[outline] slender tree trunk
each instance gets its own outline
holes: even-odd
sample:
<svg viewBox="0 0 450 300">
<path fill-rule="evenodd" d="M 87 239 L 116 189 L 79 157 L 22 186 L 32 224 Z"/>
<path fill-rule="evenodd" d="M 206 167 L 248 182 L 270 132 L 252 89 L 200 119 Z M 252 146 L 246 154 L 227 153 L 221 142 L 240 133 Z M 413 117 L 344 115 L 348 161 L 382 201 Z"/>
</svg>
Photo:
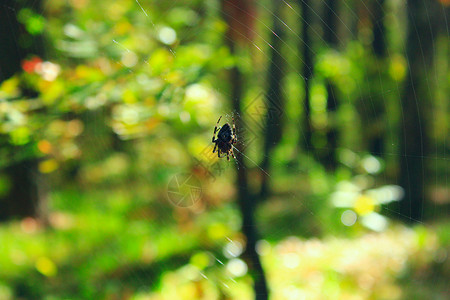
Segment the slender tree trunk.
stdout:
<svg viewBox="0 0 450 300">
<path fill-rule="evenodd" d="M 383 91 L 383 85 L 385 77 L 387 47 L 385 37 L 384 16 L 385 18 L 384 6 L 385 0 L 372 0 L 369 7 L 361 2 L 358 8 L 360 27 L 366 28 L 371 25 L 373 38 L 370 51 L 374 56 L 363 62 L 366 73 L 366 80 L 367 84 L 357 102 L 356 109 L 357 107 L 361 123 L 361 139 L 365 150 L 376 156 L 383 156 L 386 127 L 386 120 L 385 105 Z"/>
<path fill-rule="evenodd" d="M 376 57 L 381 58 L 385 57 L 387 50 L 385 35 L 385 26 L 384 22 L 385 16 L 385 10 L 384 8 L 385 0 L 373 0 L 372 7 L 373 5 L 372 12 L 372 27 L 373 25 L 372 31 L 373 35 L 372 48 L 374 53 Z"/>
<path fill-rule="evenodd" d="M 12 217 L 25 217 L 27 216 L 38 217 L 45 221 L 46 213 L 46 207 L 48 188 L 44 179 L 38 170 L 38 163 L 36 159 L 27 159 L 14 164 L 6 168 L 5 170 L 12 184 L 6 199 L 0 199 L 0 220 L 6 220 Z"/>
<path fill-rule="evenodd" d="M 246 248 L 243 255 L 249 265 L 249 273 L 253 276 L 254 284 L 255 299 L 260 300 L 264 300 L 268 299 L 268 290 L 265 275 L 259 256 L 256 251 L 256 244 L 258 240 L 258 236 L 257 227 L 254 219 L 255 203 L 255 197 L 249 191 L 247 170 L 244 160 L 244 150 L 239 143 L 236 146 L 235 156 L 240 166 L 237 171 L 237 176 L 236 180 L 238 203 L 239 209 L 242 216 L 242 231 L 246 238 Z M 240 24 L 249 24 L 252 22 L 246 21 L 240 21 L 241 18 L 248 18 L 248 15 L 237 10 L 235 5 L 231 6 L 227 0 L 222 0 L 222 7 L 224 18 L 228 25 L 228 29 L 226 39 L 230 51 L 234 56 L 236 53 L 236 37 L 241 36 L 237 31 L 239 27 L 235 25 L 237 21 Z M 234 65 L 229 74 L 230 78 L 232 106 L 234 111 L 238 116 L 242 115 L 241 102 L 243 91 L 243 76 L 238 66 Z M 236 118 L 236 127 L 241 129 L 243 125 L 242 118 Z M 240 131 L 239 136 L 240 140 L 245 140 L 244 132 Z M 250 10 L 249 4 L 251 1 L 245 6 Z"/>
<path fill-rule="evenodd" d="M 14 217 L 23 217 L 28 216 L 39 217 L 45 220 L 47 190 L 45 187 L 45 178 L 37 169 L 38 159 L 27 159 L 19 162 L 11 162 L 9 166 L 4 170 L 11 183 L 11 187 L 7 195 L 3 196 L 0 200 L 0 220 L 5 220 Z M 26 58 L 29 54 L 34 54 L 42 57 L 44 53 L 44 49 L 42 35 L 32 35 L 26 32 L 25 28 L 17 21 L 17 15 L 22 8 L 25 8 L 27 1 L 0 1 L 0 82 L 7 79 L 16 73 L 21 71 L 21 61 Z M 39 14 L 42 2 L 38 0 L 29 5 Z M 24 151 L 22 148 L 14 150 L 14 146 L 8 144 L 7 139 L 3 139 L 2 146 L 9 147 L 11 152 L 18 151 Z M 29 43 L 23 46 L 19 43 L 20 36 L 28 38 Z M 24 96 L 35 96 L 35 91 L 26 90 Z"/>
<path fill-rule="evenodd" d="M 236 183 L 238 192 L 238 203 L 242 217 L 242 231 L 247 239 L 246 248 L 244 256 L 250 263 L 249 269 L 254 279 L 254 283 L 255 299 L 268 299 L 268 290 L 265 276 L 259 256 L 256 252 L 256 244 L 258 240 L 258 236 L 256 224 L 254 218 L 255 204 L 256 198 L 249 192 L 247 168 L 245 166 L 243 153 L 244 149 L 237 144 L 238 151 L 235 152 L 238 163 L 241 167 L 237 171 L 237 179 Z M 238 115 L 241 115 L 242 81 L 242 74 L 237 66 L 231 68 L 230 75 L 231 89 L 233 109 Z M 237 128 L 242 128 L 241 117 L 236 120 Z M 239 137 L 244 140 L 244 133 L 240 132 Z"/>
<path fill-rule="evenodd" d="M 338 0 L 326 0 L 325 3 L 324 22 L 323 27 L 324 35 L 324 39 L 327 44 L 332 47 L 337 47 L 339 41 L 338 36 L 337 28 L 338 28 Z"/>
<path fill-rule="evenodd" d="M 433 0 L 407 0 L 408 29 L 406 49 L 409 71 L 401 101 L 403 118 L 401 126 L 400 143 L 400 173 L 399 184 L 404 188 L 405 194 L 404 198 L 400 203 L 400 214 L 405 217 L 406 221 L 413 222 L 417 220 L 422 220 L 426 196 L 425 189 L 428 172 L 426 162 L 429 147 L 428 124 L 429 117 L 428 112 L 432 97 L 428 78 L 432 67 L 434 52 L 434 37 L 436 36 L 437 20 L 440 13 L 438 1 Z"/>
<path fill-rule="evenodd" d="M 271 44 L 270 61 L 269 67 L 267 73 L 267 81 L 268 87 L 266 95 L 266 103 L 267 111 L 265 121 L 265 136 L 263 152 L 264 156 L 261 165 L 262 168 L 265 172 L 261 171 L 262 179 L 260 197 L 263 199 L 267 197 L 269 193 L 269 178 L 266 173 L 268 172 L 271 166 L 270 159 L 273 147 L 280 141 L 282 133 L 282 117 L 283 105 L 282 84 L 284 65 L 284 60 L 281 53 L 281 44 L 284 37 L 284 32 L 282 26 L 280 12 L 281 1 L 274 0 L 273 21 L 273 26 L 270 44 Z"/>
<path fill-rule="evenodd" d="M 20 31 L 20 26 L 16 16 L 16 5 L 6 6 L 5 1 L 0 1 L 0 40 L 2 44 L 0 48 L 0 82 L 6 80 L 20 70 L 20 65 L 21 61 L 24 57 L 23 50 L 17 45 L 17 41 Z"/>
<path fill-rule="evenodd" d="M 311 118 L 310 95 L 310 83 L 313 73 L 313 54 L 311 48 L 311 40 L 309 28 L 311 23 L 311 13 L 310 0 L 298 0 L 301 8 L 302 39 L 300 42 L 300 48 L 302 49 L 303 65 L 302 71 L 303 75 L 304 83 L 305 96 L 303 104 L 304 111 L 303 122 L 303 128 L 301 128 L 299 132 L 303 132 L 303 140 L 300 136 L 300 140 L 303 144 L 304 149 L 307 150 L 312 149 L 312 129 Z"/>
<path fill-rule="evenodd" d="M 326 147 L 322 152 L 324 153 L 323 158 L 323 162 L 326 168 L 332 171 L 336 169 L 337 165 L 336 152 L 337 148 L 338 134 L 336 120 L 336 115 L 339 105 L 336 88 L 329 78 L 327 80 L 326 84 L 327 96 L 327 109 L 329 126 L 326 135 L 327 143 Z M 338 46 L 337 26 L 338 20 L 338 0 L 325 0 L 324 27 L 324 39 L 328 46 L 334 48 Z"/>
<path fill-rule="evenodd" d="M 385 0 L 374 0 L 372 4 L 373 5 L 372 22 L 373 29 L 372 30 L 373 36 L 372 49 L 376 59 L 375 74 L 372 74 L 371 79 L 375 82 L 372 84 L 379 84 L 380 74 L 385 66 L 385 62 L 384 60 L 387 52 L 385 34 L 385 24 L 384 26 L 385 13 L 384 6 Z M 373 99 L 374 105 L 373 110 L 373 117 L 368 119 L 367 122 L 370 127 L 369 130 L 369 139 L 368 143 L 369 151 L 372 155 L 382 156 L 384 152 L 385 120 L 385 109 L 383 103 L 383 91 L 381 87 L 380 89 L 376 89 L 376 94 Z"/>
</svg>

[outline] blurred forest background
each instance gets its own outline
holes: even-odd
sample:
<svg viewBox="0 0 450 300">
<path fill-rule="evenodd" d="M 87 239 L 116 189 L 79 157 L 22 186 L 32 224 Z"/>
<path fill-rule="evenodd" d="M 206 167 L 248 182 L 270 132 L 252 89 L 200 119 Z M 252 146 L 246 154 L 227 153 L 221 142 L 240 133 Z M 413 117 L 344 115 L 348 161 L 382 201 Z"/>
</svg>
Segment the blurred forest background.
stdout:
<svg viewBox="0 0 450 300">
<path fill-rule="evenodd" d="M 1 0 L 0 11 L 0 299 L 449 299 L 450 270 L 449 176 L 449 0 L 201 0 L 126 0 L 104 1 L 80 0 Z M 211 141 L 214 127 L 220 115 L 223 123 L 236 121 L 238 143 L 234 149 L 237 159 L 216 158 Z"/>
</svg>

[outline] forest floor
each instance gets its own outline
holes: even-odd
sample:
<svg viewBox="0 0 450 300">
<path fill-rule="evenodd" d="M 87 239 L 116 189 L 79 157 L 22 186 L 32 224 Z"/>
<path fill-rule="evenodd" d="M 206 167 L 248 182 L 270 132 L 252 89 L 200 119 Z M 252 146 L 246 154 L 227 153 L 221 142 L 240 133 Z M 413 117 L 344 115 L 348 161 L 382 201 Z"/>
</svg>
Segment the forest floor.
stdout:
<svg viewBox="0 0 450 300">
<path fill-rule="evenodd" d="M 251 279 L 244 259 L 240 257 L 244 242 L 239 230 L 239 214 L 233 203 L 225 203 L 219 208 L 204 211 L 194 216 L 179 211 L 174 213 L 173 208 L 160 203 L 130 198 L 125 191 L 108 191 L 82 192 L 69 190 L 53 193 L 49 209 L 50 226 L 46 227 L 30 217 L 0 225 L 0 299 L 57 299 L 61 298 L 80 299 L 252 299 Z M 430 225 L 418 223 L 410 228 L 394 221 L 382 233 L 362 229 L 350 234 L 338 234 L 323 232 L 316 238 L 314 229 L 302 236 L 299 232 L 303 227 L 292 226 L 294 221 L 288 218 L 285 224 L 275 222 L 278 231 L 268 226 L 261 226 L 261 235 L 272 237 L 259 241 L 257 250 L 262 259 L 273 299 L 449 299 L 448 281 L 450 269 L 448 257 L 450 222 L 442 220 Z M 272 218 L 263 212 L 258 214 L 262 224 Z"/>
</svg>

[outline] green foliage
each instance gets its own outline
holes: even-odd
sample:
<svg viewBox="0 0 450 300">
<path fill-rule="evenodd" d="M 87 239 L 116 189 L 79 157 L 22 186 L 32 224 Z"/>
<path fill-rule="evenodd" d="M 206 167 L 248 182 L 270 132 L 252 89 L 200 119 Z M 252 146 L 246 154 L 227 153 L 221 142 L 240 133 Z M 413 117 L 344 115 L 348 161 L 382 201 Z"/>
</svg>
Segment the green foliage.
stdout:
<svg viewBox="0 0 450 300">
<path fill-rule="evenodd" d="M 263 0 L 254 44 L 262 49 L 241 50 L 233 57 L 224 38 L 227 28 L 222 18 L 218 1 L 114 1 L 45 1 L 44 16 L 28 8 L 17 10 L 17 19 L 30 36 L 45 34 L 48 41 L 46 58 L 30 55 L 22 63 L 22 71 L 0 83 L 0 205 L 14 186 L 6 168 L 31 158 L 38 160 L 38 170 L 49 184 L 48 221 L 28 218 L 6 222 L 0 226 L 0 299 L 249 299 L 253 294 L 248 262 L 242 255 L 246 241 L 241 232 L 241 217 L 235 201 L 234 168 L 246 168 L 249 174 L 249 190 L 258 191 L 263 173 L 259 165 L 262 158 L 263 132 L 266 74 L 261 75 L 267 62 L 270 46 L 265 44 L 271 17 Z M 294 33 L 298 16 L 293 8 L 285 10 L 291 38 L 283 40 L 283 59 L 292 64 L 284 73 L 283 90 L 286 104 L 282 112 L 284 125 L 282 139 L 271 154 L 272 166 L 270 173 L 272 195 L 255 212 L 261 237 L 258 247 L 274 299 L 350 299 L 409 299 L 411 295 L 446 295 L 448 224 L 440 220 L 440 213 L 436 212 L 433 226 L 425 226 L 417 219 L 412 229 L 398 224 L 392 217 L 391 203 L 400 200 L 403 191 L 394 184 L 399 170 L 393 153 L 398 153 L 398 132 L 402 110 L 399 100 L 400 86 L 408 75 L 407 62 L 402 50 L 403 20 L 398 14 L 403 8 L 398 1 L 388 1 L 393 11 L 386 15 L 390 55 L 386 58 L 376 58 L 370 47 L 369 28 L 361 21 L 360 37 L 352 37 L 339 49 L 330 49 L 323 46 L 313 23 L 314 75 L 310 82 L 312 143 L 308 149 L 299 147 L 303 132 L 305 84 L 298 72 L 297 44 L 301 38 Z M 223 115 L 228 123 L 233 112 L 226 103 L 230 97 L 228 70 L 235 66 L 242 68 L 245 78 L 242 116 L 234 116 L 252 124 L 239 130 L 254 140 L 245 141 L 247 166 L 211 157 L 211 135 L 217 117 Z M 446 156 L 448 106 L 446 100 L 448 70 L 443 63 L 436 68 L 436 101 L 433 105 L 433 138 L 437 159 Z M 202 187 L 202 202 L 188 208 L 175 207 L 168 200 L 168 183 L 174 174 L 187 171 L 196 175 Z M 327 171 L 317 160 L 316 153 L 326 148 L 326 137 L 331 127 L 339 130 L 338 169 L 334 172 Z M 444 164 L 437 163 L 432 167 L 435 174 L 435 206 L 448 202 L 447 170 Z M 335 115 L 327 111 L 327 80 L 335 85 L 341 103 Z M 381 132 L 385 136 L 383 153 L 370 153 L 369 140 Z M 446 39 L 441 39 L 438 46 L 439 60 L 446 56 Z"/>
</svg>

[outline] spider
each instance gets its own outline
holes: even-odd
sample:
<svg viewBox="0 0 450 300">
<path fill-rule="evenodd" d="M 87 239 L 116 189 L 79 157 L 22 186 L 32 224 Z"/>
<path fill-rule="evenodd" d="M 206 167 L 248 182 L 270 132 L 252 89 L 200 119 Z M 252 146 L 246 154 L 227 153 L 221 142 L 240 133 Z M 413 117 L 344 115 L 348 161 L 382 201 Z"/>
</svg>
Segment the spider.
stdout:
<svg viewBox="0 0 450 300">
<path fill-rule="evenodd" d="M 215 145 L 213 151 L 214 154 L 217 147 L 218 157 L 221 158 L 225 156 L 220 156 L 222 152 L 227 155 L 227 161 L 231 160 L 229 159 L 230 153 L 235 160 L 236 158 L 233 152 L 233 144 L 237 143 L 236 129 L 235 126 L 234 117 L 232 117 L 233 125 L 231 130 L 230 124 L 226 123 L 221 127 L 219 127 L 219 131 L 215 140 L 215 138 L 219 123 L 222 117 L 220 116 L 215 127 L 213 136 L 212 141 Z"/>
</svg>

